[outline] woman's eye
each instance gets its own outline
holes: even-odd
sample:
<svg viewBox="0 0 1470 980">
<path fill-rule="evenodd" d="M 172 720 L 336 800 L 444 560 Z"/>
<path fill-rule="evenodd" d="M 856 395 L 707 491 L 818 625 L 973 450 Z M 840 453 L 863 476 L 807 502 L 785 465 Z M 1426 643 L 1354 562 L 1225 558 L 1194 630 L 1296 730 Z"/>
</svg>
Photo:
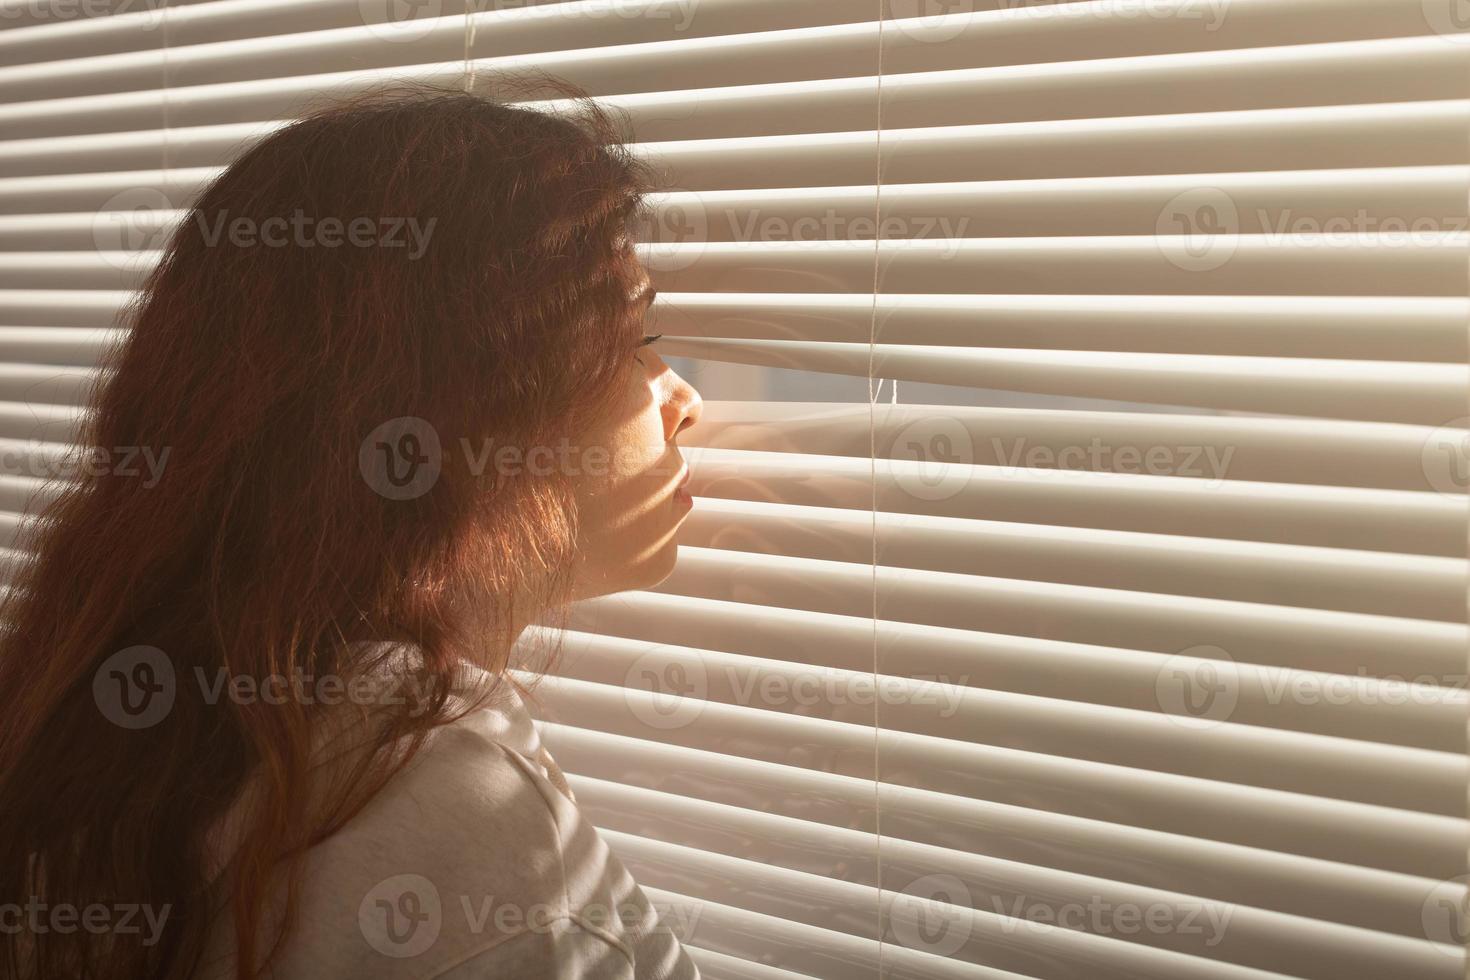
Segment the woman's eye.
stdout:
<svg viewBox="0 0 1470 980">
<path fill-rule="evenodd" d="M 662 334 L 657 335 L 645 335 L 639 345 L 640 348 L 651 344 L 661 338 Z M 635 359 L 641 364 L 645 364 L 639 355 L 635 354 Z"/>
</svg>

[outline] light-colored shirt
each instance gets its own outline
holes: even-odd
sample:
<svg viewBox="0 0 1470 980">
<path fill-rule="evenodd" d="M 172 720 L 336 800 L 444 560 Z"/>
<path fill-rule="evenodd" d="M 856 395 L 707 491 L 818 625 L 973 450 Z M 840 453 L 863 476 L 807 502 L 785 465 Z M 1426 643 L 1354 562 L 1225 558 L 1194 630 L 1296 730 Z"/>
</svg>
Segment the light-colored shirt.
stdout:
<svg viewBox="0 0 1470 980">
<path fill-rule="evenodd" d="M 698 980 L 699 970 L 642 890 L 581 813 L 517 694 L 502 684 L 492 703 L 434 731 L 414 758 L 340 830 L 307 852 L 295 927 L 273 961 L 271 976 L 286 980 L 358 977 L 452 980 L 488 978 L 598 980 Z M 233 934 L 227 906 L 209 937 L 201 978 L 231 977 Z M 227 826 L 216 838 L 221 866 L 231 851 Z"/>
</svg>

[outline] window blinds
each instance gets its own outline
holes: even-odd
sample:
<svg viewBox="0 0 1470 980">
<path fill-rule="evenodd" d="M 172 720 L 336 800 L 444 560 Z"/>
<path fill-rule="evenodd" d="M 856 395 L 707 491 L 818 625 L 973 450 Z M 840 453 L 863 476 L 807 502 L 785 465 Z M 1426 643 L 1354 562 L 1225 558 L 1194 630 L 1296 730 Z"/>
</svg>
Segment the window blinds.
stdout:
<svg viewBox="0 0 1470 980">
<path fill-rule="evenodd" d="M 494 4 L 462 0 L 0 1 L 0 519 L 10 543 L 64 449 L 116 314 L 189 199 L 242 147 L 322 97 L 401 79 L 483 79 L 496 69 L 533 66 L 570 79 L 631 116 L 640 152 L 668 173 L 642 252 L 660 290 L 655 331 L 706 388 L 704 419 L 686 434 L 696 501 L 674 576 L 657 589 L 579 605 L 562 674 L 541 684 L 542 731 L 583 805 L 712 978 L 1248 979 L 1282 977 L 1438 980 L 1464 976 L 1466 852 L 1467 229 L 1470 192 L 1470 20 L 1453 0 L 976 0 L 575 0 Z"/>
</svg>

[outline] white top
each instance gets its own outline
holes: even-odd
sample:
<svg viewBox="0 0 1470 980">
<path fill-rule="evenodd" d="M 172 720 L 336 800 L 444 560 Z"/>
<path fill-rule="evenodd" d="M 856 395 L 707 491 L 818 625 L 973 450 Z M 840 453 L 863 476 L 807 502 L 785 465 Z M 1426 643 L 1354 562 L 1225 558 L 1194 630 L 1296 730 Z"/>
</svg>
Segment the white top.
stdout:
<svg viewBox="0 0 1470 980">
<path fill-rule="evenodd" d="M 356 977 L 462 980 L 503 977 L 613 980 L 698 980 L 699 971 L 669 927 L 661 924 L 647 897 L 580 812 L 515 692 L 504 685 L 493 703 L 433 731 L 415 758 L 339 831 L 307 852 L 296 925 L 274 961 L 271 976 L 284 980 Z M 231 977 L 233 934 L 227 907 L 210 935 L 200 979 Z M 228 855 L 228 829 L 220 830 L 214 845 L 221 858 Z"/>
</svg>

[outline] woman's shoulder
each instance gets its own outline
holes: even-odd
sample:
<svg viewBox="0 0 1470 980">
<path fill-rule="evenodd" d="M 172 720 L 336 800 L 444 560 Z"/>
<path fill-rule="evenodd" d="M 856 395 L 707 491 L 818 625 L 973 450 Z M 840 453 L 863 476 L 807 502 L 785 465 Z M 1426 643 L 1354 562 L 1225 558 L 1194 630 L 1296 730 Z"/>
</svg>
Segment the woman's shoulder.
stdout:
<svg viewBox="0 0 1470 980">
<path fill-rule="evenodd" d="M 575 808 L 557 803 L 558 792 L 519 742 L 508 744 L 499 737 L 505 723 L 492 708 L 481 708 L 433 731 L 410 763 L 346 826 L 313 849 L 306 864 L 307 890 L 301 910 L 302 943 L 312 945 L 311 934 L 346 937 L 334 955 L 346 955 L 369 976 L 396 973 L 393 961 L 414 961 L 404 975 L 436 976 L 480 952 L 515 939 L 519 949 L 535 931 L 555 931 L 577 908 L 573 851 L 582 850 Z"/>
<path fill-rule="evenodd" d="M 662 930 L 644 895 L 565 792 L 554 782 L 529 713 L 512 687 L 499 684 L 486 703 L 431 731 L 408 763 L 340 830 L 311 849 L 305 858 L 296 924 L 277 957 L 275 977 L 285 978 L 351 974 L 390 977 L 458 977 L 468 969 L 484 975 L 541 975 L 600 977 L 692 976 L 692 965 L 675 972 L 634 968 L 640 945 Z M 677 941 L 665 933 L 661 948 L 644 956 L 689 964 Z"/>
</svg>

